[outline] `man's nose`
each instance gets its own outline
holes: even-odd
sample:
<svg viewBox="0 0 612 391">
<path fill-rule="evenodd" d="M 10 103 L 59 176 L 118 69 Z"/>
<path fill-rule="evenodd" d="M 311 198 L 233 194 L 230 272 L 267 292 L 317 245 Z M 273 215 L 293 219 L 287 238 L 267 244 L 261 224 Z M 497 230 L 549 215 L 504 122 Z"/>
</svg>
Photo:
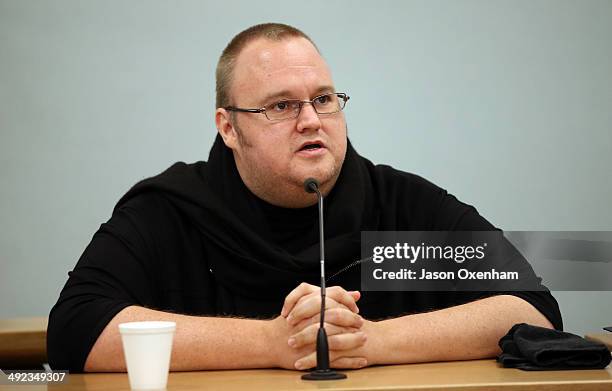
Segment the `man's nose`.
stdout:
<svg viewBox="0 0 612 391">
<path fill-rule="evenodd" d="M 319 115 L 316 111 L 311 103 L 303 103 L 300 113 L 298 117 L 297 129 L 300 133 L 308 130 L 317 130 L 321 128 L 321 123 Z"/>
</svg>

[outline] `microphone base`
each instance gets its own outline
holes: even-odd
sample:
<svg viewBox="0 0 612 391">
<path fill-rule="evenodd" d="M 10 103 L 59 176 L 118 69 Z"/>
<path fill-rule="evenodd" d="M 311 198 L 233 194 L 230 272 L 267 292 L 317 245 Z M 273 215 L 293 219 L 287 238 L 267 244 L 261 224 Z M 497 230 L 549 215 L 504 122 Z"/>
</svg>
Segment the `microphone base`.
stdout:
<svg viewBox="0 0 612 391">
<path fill-rule="evenodd" d="M 309 373 L 301 376 L 302 380 L 313 380 L 317 381 L 322 380 L 338 380 L 348 378 L 345 374 L 337 372 L 333 370 L 328 369 L 322 370 L 324 369 L 317 369 Z"/>
</svg>

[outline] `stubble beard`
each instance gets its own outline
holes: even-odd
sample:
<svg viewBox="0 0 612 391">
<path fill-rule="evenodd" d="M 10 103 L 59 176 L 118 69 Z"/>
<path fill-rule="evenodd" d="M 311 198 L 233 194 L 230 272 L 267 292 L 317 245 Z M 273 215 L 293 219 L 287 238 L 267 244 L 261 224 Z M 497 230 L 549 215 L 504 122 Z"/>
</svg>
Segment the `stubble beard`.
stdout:
<svg viewBox="0 0 612 391">
<path fill-rule="evenodd" d="M 322 168 L 319 173 L 311 174 L 305 173 L 298 176 L 294 174 L 289 177 L 285 177 L 266 167 L 255 166 L 250 162 L 239 164 L 236 152 L 233 151 L 234 159 L 241 178 L 246 187 L 259 198 L 273 205 L 288 208 L 301 208 L 311 206 L 317 202 L 316 195 L 305 192 L 303 182 L 310 177 L 317 179 L 323 194 L 327 195 L 336 183 L 346 156 L 346 148 L 344 154 L 338 161 L 332 153 L 332 165 Z M 234 127 L 238 136 L 238 142 L 243 150 L 255 148 L 234 120 Z"/>
</svg>

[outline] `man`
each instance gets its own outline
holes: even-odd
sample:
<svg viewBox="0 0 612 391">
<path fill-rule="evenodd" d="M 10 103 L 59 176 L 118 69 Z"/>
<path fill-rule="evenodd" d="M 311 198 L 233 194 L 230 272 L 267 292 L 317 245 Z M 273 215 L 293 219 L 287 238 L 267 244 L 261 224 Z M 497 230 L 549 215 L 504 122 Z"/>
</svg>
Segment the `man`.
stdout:
<svg viewBox="0 0 612 391">
<path fill-rule="evenodd" d="M 101 226 L 75 268 L 50 315 L 48 349 L 51 366 L 79 371 L 125 371 L 118 323 L 142 320 L 169 320 L 177 322 L 171 370 L 181 370 L 277 367 L 302 370 L 316 366 L 315 343 L 320 304 L 317 284 L 319 275 L 316 197 L 303 191 L 304 179 L 316 178 L 326 199 L 326 246 L 329 272 L 338 271 L 359 257 L 361 230 L 491 230 L 495 229 L 473 209 L 422 178 L 384 166 L 375 166 L 357 154 L 348 141 L 346 121 L 342 110 L 349 96 L 335 89 L 331 72 L 312 41 L 300 31 L 282 24 L 255 25 L 236 36 L 224 51 L 217 67 L 217 107 L 215 121 L 219 133 L 207 161 L 189 165 L 178 163 L 162 174 L 139 183 L 119 201 L 109 222 Z M 558 304 L 547 291 L 500 294 L 481 292 L 359 292 L 359 272 L 349 270 L 338 275 L 327 292 L 326 317 L 332 368 L 361 368 L 369 365 L 492 357 L 498 354 L 497 342 L 514 323 L 524 322 L 547 327 L 562 328 Z"/>
</svg>

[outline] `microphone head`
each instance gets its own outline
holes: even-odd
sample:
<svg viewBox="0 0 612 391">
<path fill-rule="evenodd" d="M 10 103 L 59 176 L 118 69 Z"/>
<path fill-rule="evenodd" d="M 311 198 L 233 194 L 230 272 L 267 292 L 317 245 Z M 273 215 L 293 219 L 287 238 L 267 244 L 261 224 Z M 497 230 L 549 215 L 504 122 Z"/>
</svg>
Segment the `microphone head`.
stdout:
<svg viewBox="0 0 612 391">
<path fill-rule="evenodd" d="M 313 178 L 309 178 L 304 181 L 304 188 L 306 192 L 310 193 L 314 193 L 318 190 L 319 184 L 317 180 Z"/>
</svg>

